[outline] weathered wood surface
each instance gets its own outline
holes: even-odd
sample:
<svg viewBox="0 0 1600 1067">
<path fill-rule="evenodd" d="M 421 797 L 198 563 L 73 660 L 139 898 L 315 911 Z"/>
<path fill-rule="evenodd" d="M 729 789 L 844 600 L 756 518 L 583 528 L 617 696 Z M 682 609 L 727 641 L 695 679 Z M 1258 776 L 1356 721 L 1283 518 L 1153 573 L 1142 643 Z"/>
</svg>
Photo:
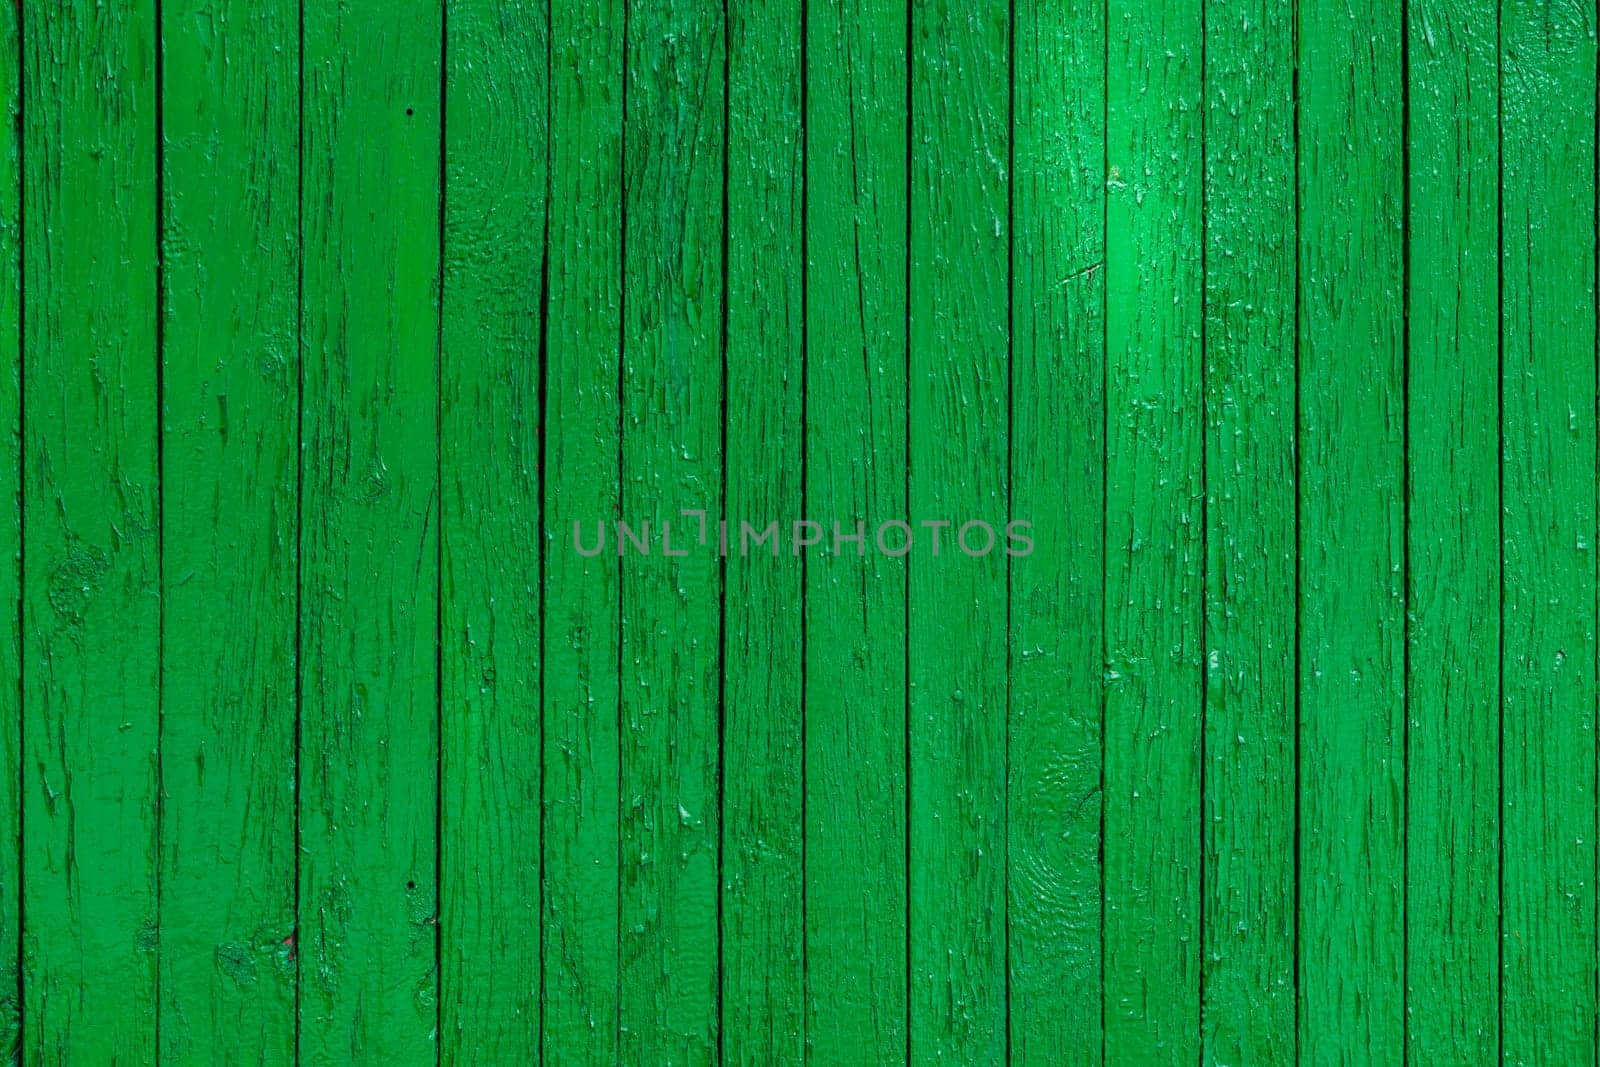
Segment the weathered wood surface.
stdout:
<svg viewBox="0 0 1600 1067">
<path fill-rule="evenodd" d="M 235 0 L 25 0 L 0 6 L 0 593 L 14 620 L 0 646 L 0 1057 L 23 1064 L 1590 1063 L 1596 1054 L 1597 704 L 1596 11 L 1543 0 L 965 4 L 918 0 L 352 0 L 338 5 Z"/>
</svg>

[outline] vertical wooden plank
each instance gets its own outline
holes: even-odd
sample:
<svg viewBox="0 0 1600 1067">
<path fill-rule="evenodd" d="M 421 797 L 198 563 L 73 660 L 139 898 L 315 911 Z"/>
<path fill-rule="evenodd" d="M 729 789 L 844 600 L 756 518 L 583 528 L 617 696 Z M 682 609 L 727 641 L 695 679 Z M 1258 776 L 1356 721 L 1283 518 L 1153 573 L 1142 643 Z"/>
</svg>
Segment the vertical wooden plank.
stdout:
<svg viewBox="0 0 1600 1067">
<path fill-rule="evenodd" d="M 1402 14 L 1398 0 L 1363 0 L 1347 5 L 1299 6 L 1300 134 L 1299 330 L 1300 523 L 1300 1048 L 1307 1062 L 1397 1063 L 1402 1057 L 1404 762 L 1403 273 Z"/>
<path fill-rule="evenodd" d="M 1198 0 L 1160 6 L 1117 0 L 1109 6 L 1108 126 L 1106 471 L 1105 946 L 1106 1049 L 1108 1063 L 1193 1063 L 1199 1056 L 1200 911 L 1200 732 L 1202 693 L 1203 536 L 1201 389 L 1201 9 Z"/>
<path fill-rule="evenodd" d="M 806 316 L 806 503 L 812 514 L 868 523 L 873 540 L 866 553 L 814 554 L 807 559 L 805 594 L 805 865 L 807 1038 L 816 1063 L 856 1063 L 899 1058 L 906 1048 L 906 561 L 881 547 L 876 534 L 883 523 L 906 518 L 906 373 L 907 5 L 899 0 L 812 0 L 807 6 L 805 150 L 807 275 Z M 891 529 L 885 543 L 897 554 L 902 538 Z"/>
<path fill-rule="evenodd" d="M 546 261 L 548 24 L 546 7 L 489 0 L 454 0 L 446 5 L 444 271 L 441 305 L 440 467 L 443 586 L 441 615 L 440 1048 L 443 1063 L 535 1062 L 539 1052 L 540 991 L 541 559 L 542 320 Z"/>
<path fill-rule="evenodd" d="M 296 579 L 298 436 L 298 4 L 229 0 L 166 0 L 162 7 L 163 217 L 162 754 L 160 1035 L 162 1059 L 174 1063 L 286 1063 L 294 1054 Z"/>
<path fill-rule="evenodd" d="M 1506 0 L 1501 7 L 1501 171 L 1503 601 L 1503 856 L 1501 917 L 1503 1062 L 1519 1064 L 1591 1062 L 1595 1055 L 1596 562 L 1595 293 L 1595 28 L 1593 7 L 1530 0 Z"/>
<path fill-rule="evenodd" d="M 557 0 L 551 4 L 549 224 L 545 452 L 545 506 L 549 543 L 545 580 L 544 770 L 544 1046 L 550 1057 L 607 1067 L 619 1062 L 620 944 L 619 816 L 622 809 L 619 738 L 619 560 L 613 543 L 593 559 L 579 554 L 573 540 L 574 524 L 582 524 L 585 547 L 592 549 L 595 527 L 613 524 L 620 514 L 620 368 L 623 222 L 622 215 L 624 0 Z"/>
<path fill-rule="evenodd" d="M 146 0 L 89 7 L 30 2 L 23 5 L 25 119 L 24 376 L 33 397 L 24 422 L 26 531 L 23 634 L 26 766 L 24 912 L 28 928 L 24 1060 L 99 1063 L 152 1061 L 155 1055 L 157 761 L 160 609 L 158 463 L 156 28 L 153 5 Z"/>
<path fill-rule="evenodd" d="M 1008 631 L 1007 560 L 1001 540 L 972 556 L 957 543 L 963 534 L 975 550 L 985 546 L 980 522 L 1001 534 L 1008 504 L 1010 117 L 1009 12 L 1005 6 L 961 7 L 919 0 L 912 5 L 909 402 L 910 448 L 909 506 L 918 541 L 909 568 L 910 782 L 910 1042 L 912 1059 L 1001 1062 L 1006 1050 L 1005 781 Z"/>
<path fill-rule="evenodd" d="M 1441 1060 L 1465 1065 L 1495 1063 L 1499 1054 L 1498 932 L 1500 554 L 1499 550 L 1498 135 L 1497 11 L 1489 0 L 1414 0 L 1407 6 L 1409 201 L 1407 440 L 1408 455 L 1407 900 L 1407 1042 L 1412 1061 Z"/>
<path fill-rule="evenodd" d="M 802 907 L 802 686 L 803 568 L 834 546 L 829 528 L 821 545 L 798 552 L 744 551 L 736 529 L 725 557 L 726 609 L 722 638 L 725 675 L 722 900 L 722 1057 L 727 1062 L 771 1065 L 803 1062 L 805 1056 Z M 803 513 L 803 326 L 801 64 L 802 4 L 797 0 L 736 0 L 728 5 L 727 168 L 727 301 L 726 520 L 763 526 L 773 519 L 790 532 Z"/>
<path fill-rule="evenodd" d="M 1207 0 L 1203 117 L 1205 125 L 1205 309 L 1206 693 L 1204 748 L 1203 1063 L 1292 1063 L 1295 1047 L 1294 903 L 1295 611 L 1295 195 L 1293 7 L 1273 0 Z"/>
<path fill-rule="evenodd" d="M 18 624 L 0 650 L 0 778 L 0 934 L 0 1059 L 18 1063 L 21 1055 L 21 1004 L 17 959 L 21 933 L 20 912 L 22 755 L 20 750 L 23 707 L 21 677 L 22 630 L 21 625 L 22 504 L 21 489 L 21 303 L 23 274 L 21 216 L 22 45 L 20 4 L 0 9 L 0 171 L 0 274 L 5 280 L 0 283 L 0 418 L 4 423 L 0 460 L 0 611 Z"/>
<path fill-rule="evenodd" d="M 1011 692 L 1008 761 L 1009 1000 L 1011 1056 L 1016 1063 L 1099 1063 L 1102 1049 L 1100 847 L 1102 750 L 1106 151 L 1105 134 L 1105 7 L 1099 0 L 1069 4 L 1065 12 L 1038 0 L 1014 4 L 1014 227 L 1012 233 L 1013 408 L 1011 429 L 1012 517 L 1031 523 L 1032 552 L 1011 560 Z"/>
<path fill-rule="evenodd" d="M 622 932 L 622 1061 L 704 1063 L 715 1056 L 719 1041 L 719 924 L 721 568 L 714 543 L 699 545 L 697 521 L 683 511 L 722 514 L 724 212 L 726 31 L 721 0 L 648 0 L 628 9 L 626 49 L 623 520 L 654 531 L 649 546 L 622 559 L 622 743 L 623 866 Z M 668 557 L 667 523 L 678 535 Z"/>
<path fill-rule="evenodd" d="M 436 4 L 361 0 L 340 6 L 304 6 L 304 239 L 302 523 L 302 673 L 299 986 L 301 1055 L 314 1061 L 432 1062 L 437 1054 L 437 905 L 438 352 L 440 71 L 440 13 Z"/>
</svg>

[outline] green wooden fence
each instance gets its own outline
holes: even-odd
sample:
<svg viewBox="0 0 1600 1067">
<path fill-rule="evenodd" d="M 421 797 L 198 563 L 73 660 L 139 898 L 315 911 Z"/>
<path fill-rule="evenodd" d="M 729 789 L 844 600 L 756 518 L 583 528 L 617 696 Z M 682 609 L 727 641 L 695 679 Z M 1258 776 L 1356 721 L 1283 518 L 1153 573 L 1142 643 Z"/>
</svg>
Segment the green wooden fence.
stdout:
<svg viewBox="0 0 1600 1067">
<path fill-rule="evenodd" d="M 1595 1064 L 1600 1016 L 1597 774 L 1596 3 L 1543 0 L 386 0 L 15 0 L 0 13 L 0 603 L 17 608 L 0 653 L 0 1036 L 24 1064 L 1225 1064 Z"/>
</svg>

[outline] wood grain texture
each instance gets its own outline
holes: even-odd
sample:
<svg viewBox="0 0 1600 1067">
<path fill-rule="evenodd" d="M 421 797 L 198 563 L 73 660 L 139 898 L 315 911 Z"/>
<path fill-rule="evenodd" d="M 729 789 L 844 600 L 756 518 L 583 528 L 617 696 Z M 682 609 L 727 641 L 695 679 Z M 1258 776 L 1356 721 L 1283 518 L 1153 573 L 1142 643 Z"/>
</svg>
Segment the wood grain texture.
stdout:
<svg viewBox="0 0 1600 1067">
<path fill-rule="evenodd" d="M 722 626 L 724 728 L 722 810 L 722 1061 L 735 1064 L 799 1064 L 805 1060 L 803 893 L 803 683 L 804 561 L 790 550 L 771 555 L 731 548 L 725 558 L 726 608 Z M 832 545 L 831 519 L 808 516 L 804 511 L 802 191 L 804 176 L 801 105 L 802 4 L 797 0 L 736 0 L 728 6 L 726 351 L 725 492 L 723 516 L 790 529 L 802 517 L 823 522 Z"/>
<path fill-rule="evenodd" d="M 1299 7 L 1299 427 L 1300 800 L 1299 815 L 1299 1049 L 1305 1063 L 1400 1063 L 1403 1053 L 1405 601 L 1403 313 L 1404 309 L 1401 7 L 1392 0 L 1366 0 L 1348 7 Z"/>
<path fill-rule="evenodd" d="M 504 1063 L 1587 1064 L 1597 1055 L 1600 835 L 1596 212 L 1596 9 L 1552 0 L 1199 0 L 978 4 L 933 0 L 344 0 L 336 5 L 234 0 L 0 4 L 0 598 L 18 617 L 0 651 L 0 1060 L 21 1063 Z"/>
<path fill-rule="evenodd" d="M 549 269 L 545 411 L 545 509 L 548 552 L 545 577 L 544 782 L 543 1048 L 550 1057 L 607 1067 L 618 1062 L 620 1011 L 620 761 L 619 561 L 614 545 L 594 559 L 573 549 L 573 526 L 611 523 L 621 516 L 620 367 L 622 278 L 623 0 L 565 0 L 551 5 Z"/>
<path fill-rule="evenodd" d="M 1498 83 L 1494 4 L 1414 1 L 1407 6 L 1409 117 L 1407 424 L 1407 600 L 1408 608 L 1406 878 L 1407 1051 L 1413 1061 L 1442 1060 L 1465 1065 L 1496 1062 L 1499 1051 L 1499 706 L 1500 584 L 1499 520 Z"/>
<path fill-rule="evenodd" d="M 1010 1059 L 1016 1063 L 1099 1064 L 1102 1051 L 1100 849 L 1102 755 L 1106 272 L 1105 23 L 1102 3 L 1072 3 L 1064 14 L 1051 4 L 1025 0 L 1014 5 L 1012 295 L 1011 518 L 1032 522 L 1033 553 L 1010 559 L 1010 619 L 1007 831 Z"/>
<path fill-rule="evenodd" d="M 1204 159 L 1205 650 L 1206 687 L 1203 777 L 1202 1063 L 1291 1063 L 1295 1053 L 1295 574 L 1295 325 L 1296 245 L 1293 9 L 1272 0 L 1211 0 L 1205 6 Z"/>
<path fill-rule="evenodd" d="M 1203 509 L 1201 398 L 1201 14 L 1198 2 L 1158 6 L 1112 3 L 1108 10 L 1107 321 L 1105 583 L 1105 1038 L 1107 1063 L 1189 1063 L 1199 1057 L 1200 913 L 1200 726 L 1202 715 Z"/>
<path fill-rule="evenodd" d="M 300 800 L 299 1051 L 312 1062 L 432 1063 L 439 1052 L 437 859 L 439 550 L 438 546 L 440 14 L 433 4 L 360 2 L 304 10 L 303 363 Z"/>
<path fill-rule="evenodd" d="M 21 740 L 23 701 L 21 678 L 22 451 L 21 396 L 22 368 L 22 181 L 21 8 L 15 5 L 0 11 L 0 183 L 0 276 L 0 343 L 0 491 L 0 609 L 17 621 L 11 636 L 0 645 L 0 902 L 0 1016 L 0 1059 L 12 1064 L 20 1061 L 22 1008 L 20 989 L 21 817 L 23 770 Z"/>
<path fill-rule="evenodd" d="M 31 0 L 24 5 L 23 93 L 34 105 L 24 112 L 24 372 L 26 387 L 39 401 L 23 413 L 25 562 L 23 619 L 24 757 L 24 1062 L 37 1063 L 151 1063 L 156 1053 L 157 829 L 161 585 L 158 462 L 156 20 L 150 1 L 64 7 Z"/>
<path fill-rule="evenodd" d="M 971 521 L 1002 527 L 1008 506 L 1010 119 L 1009 19 L 1004 7 L 962 8 L 921 0 L 911 6 L 911 141 L 908 395 L 910 516 L 921 544 L 908 572 L 910 1057 L 918 1061 L 999 1062 L 1006 1054 L 1005 815 L 1008 620 L 1007 557 L 999 550 L 974 558 L 956 540 Z"/>
<path fill-rule="evenodd" d="M 628 10 L 625 139 L 622 516 L 656 531 L 649 551 L 622 559 L 622 974 L 622 1062 L 711 1063 L 720 1047 L 720 931 L 719 897 L 722 566 L 715 551 L 692 541 L 699 527 L 684 511 L 722 514 L 724 398 L 724 215 L 726 44 L 725 11 L 719 2 L 651 0 Z M 678 533 L 670 558 L 662 532 L 667 523 Z"/>
<path fill-rule="evenodd" d="M 1501 974 L 1503 1063 L 1591 1062 L 1595 1055 L 1596 688 L 1595 69 L 1594 11 L 1569 5 L 1509 1 L 1500 8 L 1501 136 L 1501 463 L 1503 556 Z"/>
<path fill-rule="evenodd" d="M 877 550 L 876 531 L 882 523 L 907 517 L 907 347 L 907 5 L 889 0 L 812 0 L 807 5 L 805 149 L 806 237 L 805 499 L 807 511 L 845 523 L 867 522 L 875 538 L 865 558 L 849 552 L 808 555 L 805 572 L 805 886 L 807 1013 L 805 1024 L 811 1062 L 855 1063 L 899 1058 L 907 1045 L 906 814 L 906 561 Z"/>
<path fill-rule="evenodd" d="M 162 739 L 160 1055 L 164 1063 L 229 1064 L 293 1062 L 295 1025 L 295 847 L 296 569 L 299 432 L 298 381 L 299 164 L 298 9 L 288 4 L 248 4 L 230 0 L 167 0 L 162 6 L 162 323 Z"/>
<path fill-rule="evenodd" d="M 442 592 L 441 597 L 440 1050 L 443 1063 L 529 1063 L 539 1058 L 540 1010 L 542 556 L 542 372 L 546 259 L 549 40 L 546 9 L 491 0 L 455 0 L 446 7 L 444 254 L 440 413 Z"/>
</svg>

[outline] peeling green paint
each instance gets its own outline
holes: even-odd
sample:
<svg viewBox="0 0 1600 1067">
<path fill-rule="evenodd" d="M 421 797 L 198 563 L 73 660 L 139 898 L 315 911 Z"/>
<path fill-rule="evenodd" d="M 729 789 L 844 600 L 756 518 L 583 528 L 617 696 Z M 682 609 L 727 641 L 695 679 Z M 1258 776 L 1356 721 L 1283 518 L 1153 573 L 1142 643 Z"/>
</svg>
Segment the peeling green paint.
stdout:
<svg viewBox="0 0 1600 1067">
<path fill-rule="evenodd" d="M 1597 760 L 1595 12 L 1540 0 L 947 4 L 938 0 L 468 0 L 281 4 L 272 0 L 23 1 L 0 7 L 0 589 L 16 613 L 0 668 L 0 1058 L 14 1063 L 1464 1063 L 1590 1063 L 1596 1051 Z M 1029 522 L 1030 553 L 962 551 L 964 519 Z M 833 525 L 903 523 L 910 551 L 849 551 Z M 724 551 L 720 523 L 781 530 L 770 551 Z M 569 531 L 617 530 L 617 551 L 576 551 Z"/>
</svg>

